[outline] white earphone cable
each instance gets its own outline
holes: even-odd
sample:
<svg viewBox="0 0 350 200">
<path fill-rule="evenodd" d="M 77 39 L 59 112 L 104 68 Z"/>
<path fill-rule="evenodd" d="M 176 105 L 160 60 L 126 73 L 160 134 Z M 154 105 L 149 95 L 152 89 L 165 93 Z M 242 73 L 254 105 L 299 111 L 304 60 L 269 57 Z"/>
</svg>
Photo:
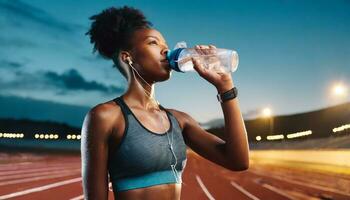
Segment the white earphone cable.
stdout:
<svg viewBox="0 0 350 200">
<path fill-rule="evenodd" d="M 171 142 L 170 140 L 168 132 L 168 130 L 165 130 L 167 136 L 169 147 L 170 150 L 175 159 L 175 164 L 170 164 L 171 167 L 175 178 L 177 183 L 182 183 L 182 182 L 179 178 L 178 172 L 177 172 L 176 168 L 177 162 L 177 158 L 174 152 L 173 147 L 173 143 L 174 139 L 173 136 L 173 132 L 171 135 Z M 158 107 L 157 109 L 160 111 L 159 105 L 160 105 L 158 101 L 152 96 L 150 92 L 149 92 L 144 88 L 142 84 L 139 83 L 136 77 L 135 78 L 134 70 L 142 80 L 151 88 L 153 87 L 148 83 L 142 77 L 133 66 L 131 60 L 129 63 L 130 67 L 132 67 L 133 75 L 138 83 L 139 84 L 140 84 L 143 90 L 148 97 L 155 103 L 159 106 Z M 162 125 L 164 128 L 163 114 L 161 117 Z M 171 123 L 171 121 L 169 122 Z M 169 125 L 171 126 L 171 124 Z"/>
</svg>

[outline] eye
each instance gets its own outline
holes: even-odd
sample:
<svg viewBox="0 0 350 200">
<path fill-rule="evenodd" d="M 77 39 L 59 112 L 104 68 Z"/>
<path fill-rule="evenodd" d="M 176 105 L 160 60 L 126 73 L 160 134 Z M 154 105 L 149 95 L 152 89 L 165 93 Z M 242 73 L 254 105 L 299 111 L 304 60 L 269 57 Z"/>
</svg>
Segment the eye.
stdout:
<svg viewBox="0 0 350 200">
<path fill-rule="evenodd" d="M 152 40 L 154 41 L 150 41 L 149 44 L 158 44 L 156 40 Z"/>
</svg>

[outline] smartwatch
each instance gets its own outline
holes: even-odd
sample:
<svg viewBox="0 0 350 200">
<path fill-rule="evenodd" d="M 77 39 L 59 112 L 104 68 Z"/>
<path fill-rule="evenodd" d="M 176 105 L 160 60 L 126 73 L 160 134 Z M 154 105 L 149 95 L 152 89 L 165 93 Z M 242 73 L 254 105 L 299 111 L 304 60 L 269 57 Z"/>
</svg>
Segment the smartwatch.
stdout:
<svg viewBox="0 0 350 200">
<path fill-rule="evenodd" d="M 218 101 L 221 103 L 225 102 L 232 99 L 236 98 L 238 94 L 238 91 L 236 87 L 233 87 L 233 88 L 221 94 L 218 93 L 217 96 Z"/>
</svg>

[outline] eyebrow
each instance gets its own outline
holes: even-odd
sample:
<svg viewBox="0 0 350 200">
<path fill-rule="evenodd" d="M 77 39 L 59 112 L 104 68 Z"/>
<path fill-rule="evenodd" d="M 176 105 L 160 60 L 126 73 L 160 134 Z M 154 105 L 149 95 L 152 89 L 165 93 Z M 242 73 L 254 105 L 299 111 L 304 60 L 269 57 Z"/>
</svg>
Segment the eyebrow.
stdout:
<svg viewBox="0 0 350 200">
<path fill-rule="evenodd" d="M 160 41 L 158 37 L 150 35 L 151 36 L 146 36 L 146 39 L 145 37 L 144 41 L 151 37 L 152 38 L 156 39 L 156 40 Z M 164 44 L 168 47 L 167 43 L 164 41 Z"/>
<path fill-rule="evenodd" d="M 155 36 L 146 36 L 145 40 L 149 38 L 150 37 L 154 38 L 158 40 L 159 40 L 159 38 Z"/>
<path fill-rule="evenodd" d="M 154 36 L 145 36 L 147 37 L 143 40 L 146 40 L 151 37 L 152 38 L 156 39 L 156 40 L 160 41 L 160 39 L 158 37 Z M 165 40 L 164 43 L 165 44 L 166 44 Z"/>
</svg>

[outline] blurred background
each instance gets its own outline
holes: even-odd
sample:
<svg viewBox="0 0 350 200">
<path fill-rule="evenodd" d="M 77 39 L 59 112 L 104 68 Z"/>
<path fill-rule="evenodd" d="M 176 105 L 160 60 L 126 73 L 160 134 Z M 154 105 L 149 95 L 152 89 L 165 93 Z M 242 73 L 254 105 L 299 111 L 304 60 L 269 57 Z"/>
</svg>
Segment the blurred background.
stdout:
<svg viewBox="0 0 350 200">
<path fill-rule="evenodd" d="M 299 1 L 285 0 L 251 1 L 139 1 L 88 1 L 0 0 L 0 199 L 82 199 L 80 151 L 81 126 L 85 115 L 92 107 L 120 96 L 126 89 L 126 81 L 113 66 L 112 62 L 93 53 L 89 38 L 85 35 L 90 25 L 89 17 L 109 7 L 127 5 L 140 9 L 162 34 L 171 49 L 180 41 L 186 41 L 189 47 L 199 44 L 212 44 L 219 48 L 235 49 L 240 57 L 238 69 L 232 74 L 235 85 L 238 89 L 238 99 L 248 134 L 251 162 L 249 170 L 242 172 L 232 172 L 204 159 L 188 148 L 188 163 L 185 172 L 181 199 L 350 199 L 350 22 L 350 2 L 338 0 Z M 216 89 L 194 72 L 182 73 L 172 72 L 171 78 L 167 81 L 156 84 L 156 97 L 163 106 L 186 112 L 196 119 L 204 129 L 224 139 L 224 121 L 221 107 L 216 98 Z M 113 200 L 112 190 L 109 196 Z"/>
</svg>

